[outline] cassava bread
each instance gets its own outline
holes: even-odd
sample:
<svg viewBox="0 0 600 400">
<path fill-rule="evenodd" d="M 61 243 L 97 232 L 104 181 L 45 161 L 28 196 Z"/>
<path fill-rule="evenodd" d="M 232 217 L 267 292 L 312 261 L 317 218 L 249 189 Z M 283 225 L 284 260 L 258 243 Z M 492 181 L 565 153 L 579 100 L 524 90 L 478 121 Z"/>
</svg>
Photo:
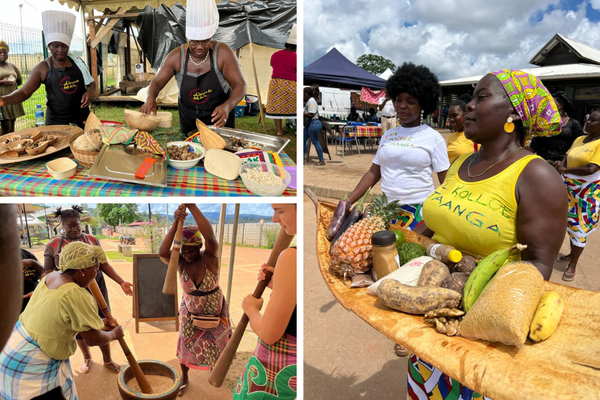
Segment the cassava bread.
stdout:
<svg viewBox="0 0 600 400">
<path fill-rule="evenodd" d="M 135 111 L 126 109 L 124 112 L 124 118 L 127 125 L 131 128 L 146 131 L 151 131 L 157 127 L 161 121 L 161 118 L 151 115 L 146 115 L 142 113 Z"/>
<path fill-rule="evenodd" d="M 509 263 L 500 268 L 494 277 L 467 313 L 460 325 L 460 332 L 462 336 L 474 340 L 479 339 L 491 342 L 498 342 L 508 345 L 522 346 L 527 339 L 532 319 L 542 296 L 544 292 L 544 281 L 542 276 L 535 266 L 528 262 L 519 261 Z"/>
<path fill-rule="evenodd" d="M 228 180 L 236 180 L 239 176 L 239 170 L 242 164 L 241 158 L 232 153 L 222 150 L 212 148 L 207 150 L 205 155 L 204 164 L 206 171 L 221 178 Z"/>
</svg>

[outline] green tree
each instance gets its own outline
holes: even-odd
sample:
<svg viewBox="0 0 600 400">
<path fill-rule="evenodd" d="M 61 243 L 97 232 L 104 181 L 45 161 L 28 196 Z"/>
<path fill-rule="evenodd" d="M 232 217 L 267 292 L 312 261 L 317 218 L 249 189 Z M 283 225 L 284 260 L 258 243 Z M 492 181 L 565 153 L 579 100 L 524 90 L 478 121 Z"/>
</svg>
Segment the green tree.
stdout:
<svg viewBox="0 0 600 400">
<path fill-rule="evenodd" d="M 138 208 L 137 204 L 98 204 L 99 214 L 102 219 L 110 226 L 115 226 L 119 224 L 119 220 L 123 224 L 127 224 L 135 221 L 138 217 Z"/>
<path fill-rule="evenodd" d="M 365 70 L 377 75 L 381 74 L 389 68 L 390 70 L 395 71 L 396 67 L 394 63 L 390 60 L 384 57 L 378 55 L 370 54 L 363 54 L 357 59 L 356 64 L 357 65 Z"/>
</svg>

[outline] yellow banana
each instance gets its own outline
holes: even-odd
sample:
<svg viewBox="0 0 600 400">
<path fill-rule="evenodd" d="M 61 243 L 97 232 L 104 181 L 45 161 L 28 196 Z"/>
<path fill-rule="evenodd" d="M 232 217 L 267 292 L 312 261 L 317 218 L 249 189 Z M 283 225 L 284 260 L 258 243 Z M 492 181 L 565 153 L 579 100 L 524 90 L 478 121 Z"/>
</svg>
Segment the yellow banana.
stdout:
<svg viewBox="0 0 600 400">
<path fill-rule="evenodd" d="M 527 247 L 526 245 L 516 244 L 508 249 L 498 250 L 492 253 L 478 263 L 477 266 L 470 275 L 465 285 L 463 295 L 463 301 L 464 311 L 468 312 L 480 295 L 499 269 L 505 264 L 509 257 L 511 252 L 516 249 L 521 251 Z"/>
<path fill-rule="evenodd" d="M 531 323 L 530 332 L 529 336 L 533 342 L 537 342 L 545 340 L 553 334 L 557 327 L 560 321 L 564 307 L 564 303 L 559 293 L 555 291 L 548 291 L 542 296 L 534 316 Z"/>
</svg>

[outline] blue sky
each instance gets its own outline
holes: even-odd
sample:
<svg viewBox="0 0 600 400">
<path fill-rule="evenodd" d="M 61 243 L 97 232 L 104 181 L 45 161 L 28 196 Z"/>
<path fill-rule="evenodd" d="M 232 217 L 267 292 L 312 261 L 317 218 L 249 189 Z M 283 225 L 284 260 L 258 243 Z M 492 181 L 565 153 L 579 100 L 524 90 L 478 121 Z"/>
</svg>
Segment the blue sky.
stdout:
<svg viewBox="0 0 600 400">
<path fill-rule="evenodd" d="M 442 80 L 475 75 L 504 68 L 530 68 L 529 60 L 557 33 L 600 49 L 600 0 L 575 1 L 543 0 L 505 0 L 498 2 L 483 0 L 408 0 L 385 2 L 374 0 L 304 0 L 304 65 L 308 65 L 335 47 L 353 62 L 362 54 L 377 54 L 390 59 L 398 66 L 407 61 L 428 66 Z"/>
</svg>

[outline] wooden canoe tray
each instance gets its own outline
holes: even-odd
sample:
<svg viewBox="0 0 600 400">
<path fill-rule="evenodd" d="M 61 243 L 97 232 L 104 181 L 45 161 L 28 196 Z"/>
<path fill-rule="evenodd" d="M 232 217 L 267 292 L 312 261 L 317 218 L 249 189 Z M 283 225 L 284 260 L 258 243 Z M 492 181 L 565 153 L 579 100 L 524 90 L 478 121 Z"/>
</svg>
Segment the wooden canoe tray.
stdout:
<svg viewBox="0 0 600 400">
<path fill-rule="evenodd" d="M 521 349 L 503 344 L 469 340 L 461 337 L 450 337 L 437 333 L 431 326 L 423 322 L 423 317 L 406 314 L 387 308 L 365 288 L 351 289 L 343 283 L 342 279 L 329 272 L 329 252 L 330 244 L 326 237 L 326 231 L 335 209 L 335 204 L 319 202 L 317 206 L 317 253 L 319 268 L 328 287 L 340 303 L 393 341 L 409 348 L 422 358 L 473 390 L 495 400 L 508 399 L 551 399 L 600 398 L 600 293 L 578 289 L 546 282 L 546 290 L 554 290 L 560 293 L 565 303 L 562 319 L 555 333 L 545 341 L 535 344 L 528 341 Z M 418 242 L 425 246 L 433 240 L 403 229 L 408 241 Z"/>
<path fill-rule="evenodd" d="M 71 136 L 82 131 L 82 129 L 76 126 L 64 125 L 53 125 L 49 126 L 45 126 L 38 128 L 29 128 L 21 130 L 8 134 L 0 136 L 0 143 L 4 139 L 19 135 L 33 133 L 39 129 L 43 132 L 51 133 L 58 136 L 58 140 L 53 144 L 47 148 L 45 152 L 40 154 L 34 155 L 25 154 L 18 157 L 13 157 L 0 155 L 0 164 L 7 164 L 23 162 L 47 156 L 69 147 L 69 140 Z"/>
</svg>

